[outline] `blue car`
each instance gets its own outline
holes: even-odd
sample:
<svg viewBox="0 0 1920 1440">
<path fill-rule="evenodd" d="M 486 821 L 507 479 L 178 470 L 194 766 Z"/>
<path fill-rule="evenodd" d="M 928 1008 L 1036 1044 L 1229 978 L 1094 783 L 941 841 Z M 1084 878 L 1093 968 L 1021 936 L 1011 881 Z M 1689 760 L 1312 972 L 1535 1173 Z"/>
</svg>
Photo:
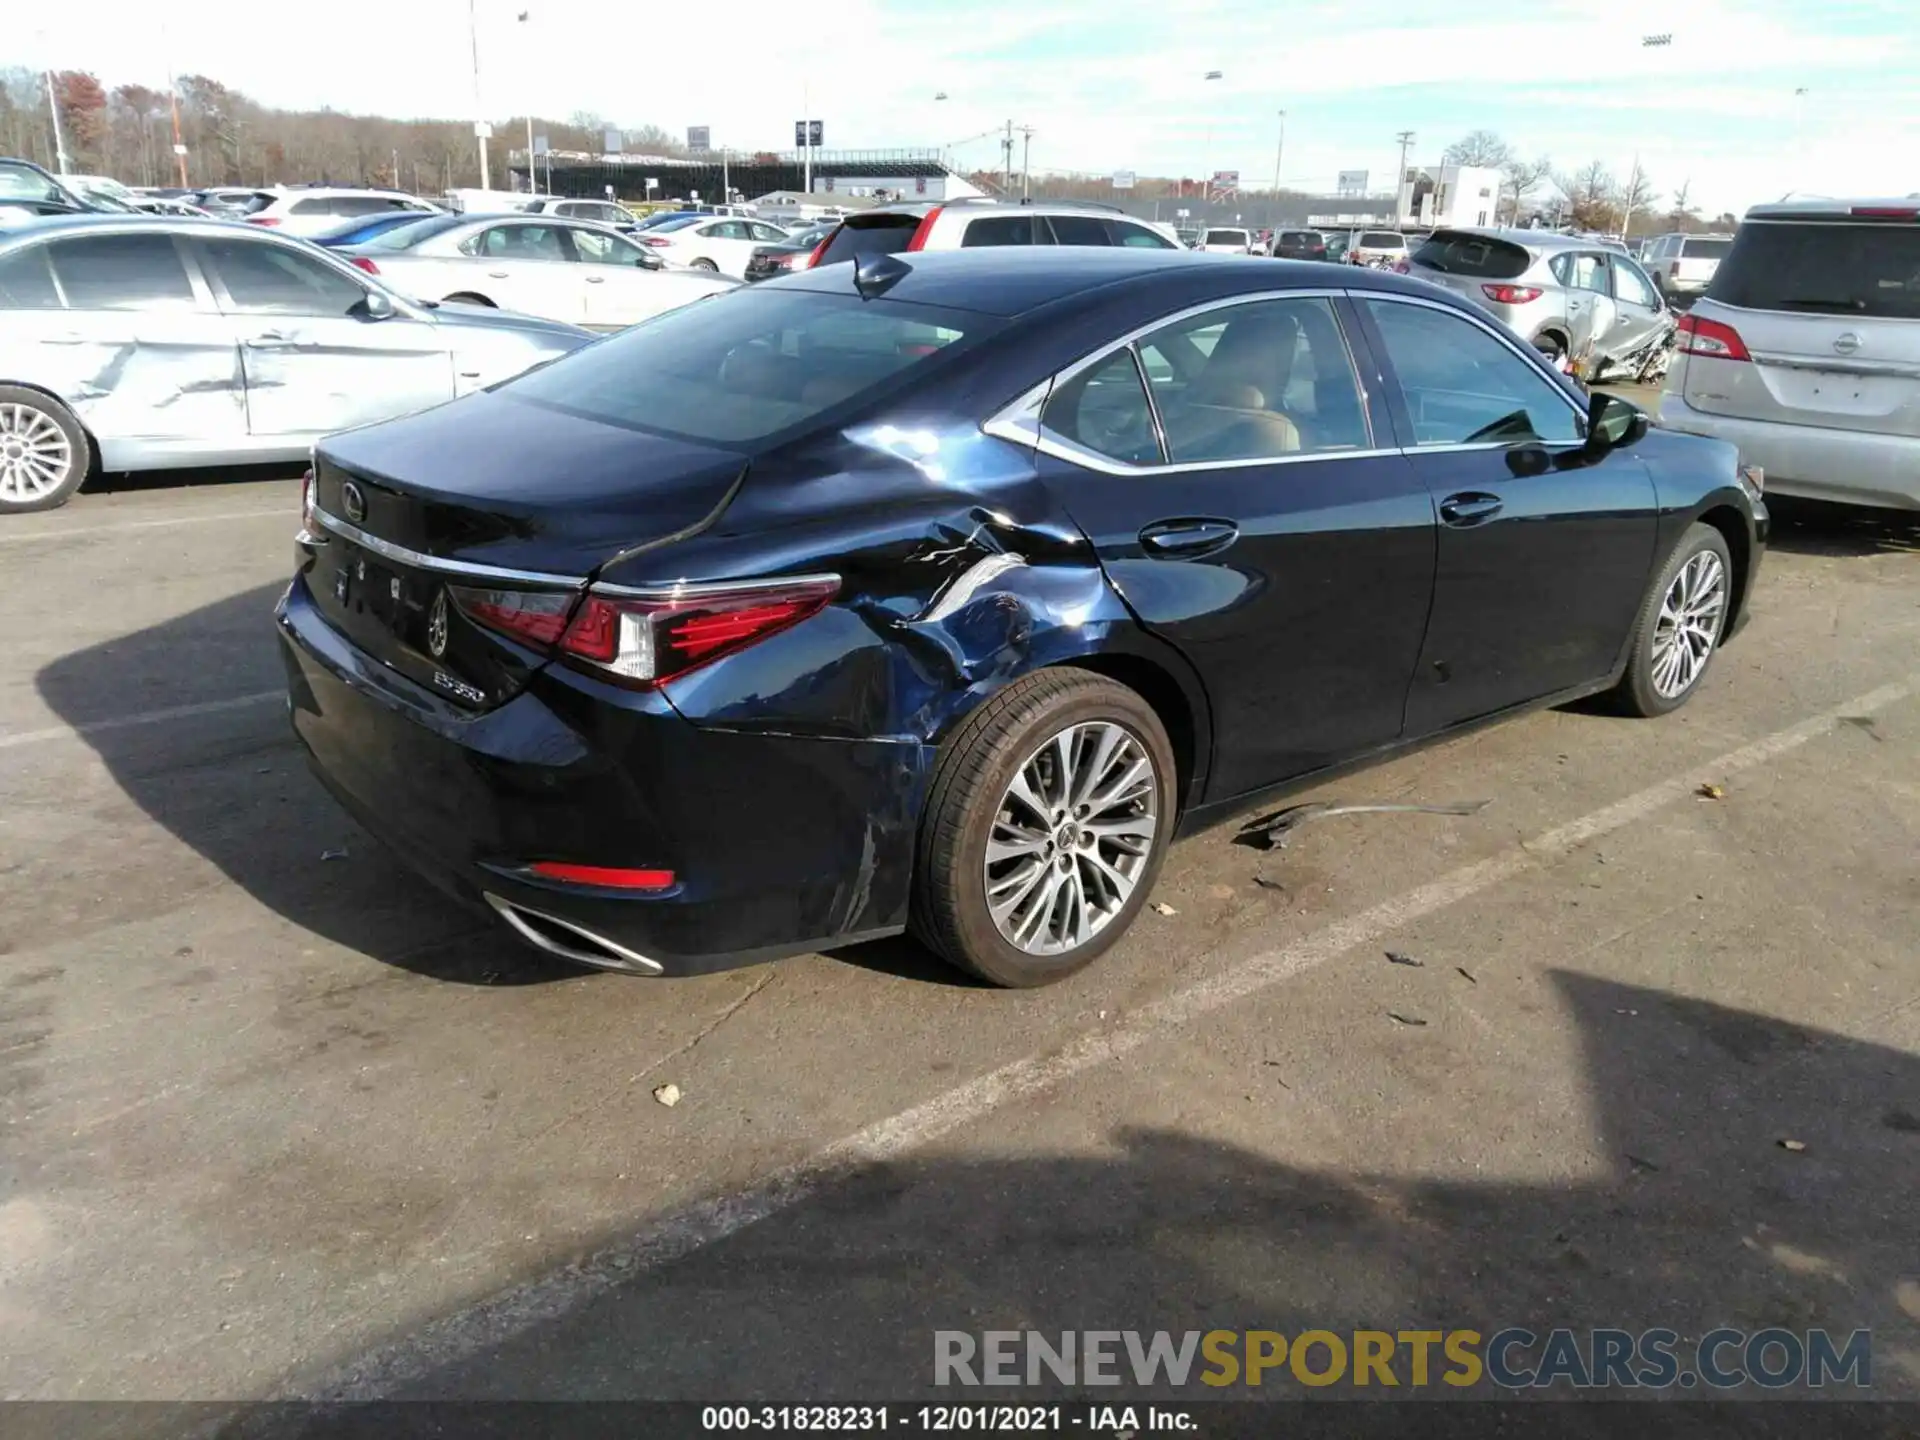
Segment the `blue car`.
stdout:
<svg viewBox="0 0 1920 1440">
<path fill-rule="evenodd" d="M 277 611 L 295 731 L 329 790 L 410 865 L 552 955 L 633 974 L 691 973 L 906 931 L 990 982 L 1031 987 L 1071 975 L 1110 948 L 1140 913 L 1174 836 L 1339 768 L 1483 721 L 1601 691 L 1638 716 L 1683 705 L 1744 612 L 1768 533 L 1758 482 L 1727 444 L 1657 431 L 1623 399 L 1582 395 L 1475 304 L 1392 274 L 1314 263 L 1038 246 L 862 256 L 696 302 L 464 399 L 319 443 L 293 581 Z"/>
<path fill-rule="evenodd" d="M 443 212 L 415 210 L 391 211 L 345 219 L 335 226 L 305 237 L 313 243 L 329 249 L 338 249 L 361 244 L 392 230 L 427 219 L 444 218 Z"/>
</svg>

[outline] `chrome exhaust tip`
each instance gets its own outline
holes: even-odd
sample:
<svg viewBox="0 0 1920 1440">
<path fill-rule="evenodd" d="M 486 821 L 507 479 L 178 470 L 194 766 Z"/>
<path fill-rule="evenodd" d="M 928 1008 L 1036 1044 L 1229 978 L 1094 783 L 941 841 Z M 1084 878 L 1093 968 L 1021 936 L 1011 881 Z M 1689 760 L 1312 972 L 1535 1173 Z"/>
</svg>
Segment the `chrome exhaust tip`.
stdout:
<svg viewBox="0 0 1920 1440">
<path fill-rule="evenodd" d="M 546 953 L 589 967 L 633 975 L 658 976 L 665 972 L 659 963 L 568 920 L 512 902 L 491 893 L 484 893 L 484 899 L 521 938 Z"/>
</svg>

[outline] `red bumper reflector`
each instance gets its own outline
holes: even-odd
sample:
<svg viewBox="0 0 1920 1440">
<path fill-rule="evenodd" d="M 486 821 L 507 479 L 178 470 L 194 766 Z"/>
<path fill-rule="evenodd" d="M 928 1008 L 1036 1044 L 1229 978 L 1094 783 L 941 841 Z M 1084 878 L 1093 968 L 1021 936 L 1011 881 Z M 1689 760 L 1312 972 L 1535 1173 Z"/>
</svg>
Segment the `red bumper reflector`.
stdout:
<svg viewBox="0 0 1920 1440">
<path fill-rule="evenodd" d="M 543 878 L 584 885 L 633 890 L 662 890 L 671 888 L 677 880 L 672 870 L 603 867 L 554 862 L 535 862 L 529 867 L 532 873 Z"/>
</svg>

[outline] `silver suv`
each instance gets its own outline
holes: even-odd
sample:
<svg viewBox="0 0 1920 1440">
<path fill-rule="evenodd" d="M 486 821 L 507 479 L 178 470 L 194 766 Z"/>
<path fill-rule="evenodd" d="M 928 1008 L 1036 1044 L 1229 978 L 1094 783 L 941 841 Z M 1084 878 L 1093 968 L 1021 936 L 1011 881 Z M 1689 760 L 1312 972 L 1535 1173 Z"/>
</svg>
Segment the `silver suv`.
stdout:
<svg viewBox="0 0 1920 1440">
<path fill-rule="evenodd" d="M 1679 322 L 1678 354 L 1667 379 L 1660 420 L 1669 429 L 1732 441 L 1747 461 L 1762 467 L 1769 492 L 1920 511 L 1920 197 L 1894 200 L 1809 200 L 1762 205 L 1750 208 L 1706 293 Z"/>
<path fill-rule="evenodd" d="M 1731 248 L 1733 237 L 1729 235 L 1699 235 L 1675 233 L 1656 237 L 1646 243 L 1641 255 L 1641 261 L 1668 302 L 1695 297 L 1705 291 L 1719 265 Z"/>
<path fill-rule="evenodd" d="M 1651 382 L 1667 362 L 1675 318 L 1644 271 L 1630 257 L 1588 238 L 1524 229 L 1443 229 L 1434 231 L 1412 254 L 1404 272 L 1473 298 L 1519 334 L 1590 382 L 1613 372 Z"/>
<path fill-rule="evenodd" d="M 964 200 L 886 205 L 847 216 L 818 251 L 812 265 L 834 264 L 867 254 L 1016 245 L 1121 246 L 1167 250 L 1182 248 L 1146 223 L 1113 207 L 1091 203 L 1043 202 L 1023 204 L 970 197 Z"/>
</svg>

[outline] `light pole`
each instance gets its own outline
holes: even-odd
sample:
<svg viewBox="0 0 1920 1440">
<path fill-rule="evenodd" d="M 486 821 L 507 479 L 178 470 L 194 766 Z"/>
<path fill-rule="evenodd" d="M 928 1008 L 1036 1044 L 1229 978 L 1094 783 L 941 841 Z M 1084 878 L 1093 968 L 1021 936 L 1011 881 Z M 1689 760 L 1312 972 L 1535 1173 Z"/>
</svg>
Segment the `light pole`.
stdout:
<svg viewBox="0 0 1920 1440">
<path fill-rule="evenodd" d="M 1211 191 L 1210 175 L 1207 169 L 1214 128 L 1214 119 L 1209 108 L 1209 114 L 1200 170 L 1201 199 L 1203 203 L 1210 203 Z M 1206 82 L 1223 80 L 1223 72 L 1219 70 L 1208 70 L 1203 76 L 1203 89 Z"/>
<path fill-rule="evenodd" d="M 1282 160 L 1284 149 L 1284 140 L 1286 111 L 1282 109 L 1277 112 L 1279 120 L 1279 136 L 1276 148 L 1276 157 L 1273 182 L 1273 190 L 1277 207 L 1280 190 Z"/>
<path fill-rule="evenodd" d="M 1407 155 L 1416 138 L 1415 131 L 1405 130 L 1396 135 L 1400 148 L 1399 164 L 1396 174 L 1396 192 L 1395 218 L 1396 224 L 1403 223 L 1408 216 Z"/>
<path fill-rule="evenodd" d="M 534 119 L 529 105 L 526 122 L 527 189 L 529 194 L 537 194 L 539 190 L 536 174 L 536 162 L 534 156 Z M 516 23 L 525 24 L 529 23 L 531 11 L 523 10 L 517 13 Z"/>
<path fill-rule="evenodd" d="M 49 66 L 45 73 L 49 106 L 52 123 L 58 172 L 64 175 L 70 169 L 60 121 L 58 96 L 53 72 Z"/>
<path fill-rule="evenodd" d="M 480 189 L 485 190 L 490 188 L 489 158 L 487 141 L 488 129 L 482 110 L 476 7 L 478 0 L 469 0 L 469 22 L 473 77 L 475 115 L 474 128 L 479 151 Z"/>
</svg>

